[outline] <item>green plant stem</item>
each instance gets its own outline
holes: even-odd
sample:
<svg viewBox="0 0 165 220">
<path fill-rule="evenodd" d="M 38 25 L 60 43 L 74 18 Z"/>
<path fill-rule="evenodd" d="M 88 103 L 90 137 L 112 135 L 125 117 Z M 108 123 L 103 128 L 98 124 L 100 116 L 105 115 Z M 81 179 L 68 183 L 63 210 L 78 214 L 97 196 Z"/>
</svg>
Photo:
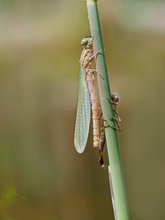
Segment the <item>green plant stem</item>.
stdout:
<svg viewBox="0 0 165 220">
<path fill-rule="evenodd" d="M 97 77 L 98 79 L 98 84 L 101 103 L 103 115 L 104 120 L 111 126 L 115 126 L 113 119 L 112 121 L 113 112 L 112 105 L 109 100 L 111 100 L 111 96 L 108 76 L 105 58 L 103 45 L 101 32 L 98 11 L 97 4 L 97 0 L 86 0 L 89 21 L 90 25 L 91 35 L 93 38 L 93 44 L 96 64 L 96 68 L 99 73 Z M 129 214 L 126 195 L 124 180 L 123 175 L 121 162 L 119 153 L 119 149 L 117 137 L 116 130 L 111 127 L 105 128 L 107 145 L 108 157 L 110 166 L 109 166 L 108 170 L 110 187 L 113 206 L 115 218 L 115 220 L 129 220 Z"/>
</svg>

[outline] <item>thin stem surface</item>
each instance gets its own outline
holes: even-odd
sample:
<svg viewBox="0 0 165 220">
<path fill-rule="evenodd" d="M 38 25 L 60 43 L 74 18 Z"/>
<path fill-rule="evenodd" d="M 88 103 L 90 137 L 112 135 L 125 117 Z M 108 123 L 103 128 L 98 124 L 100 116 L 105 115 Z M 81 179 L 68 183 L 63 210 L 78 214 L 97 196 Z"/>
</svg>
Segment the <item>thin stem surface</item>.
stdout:
<svg viewBox="0 0 165 220">
<path fill-rule="evenodd" d="M 96 68 L 99 73 L 97 77 L 98 81 L 99 92 L 102 109 L 104 119 L 110 127 L 105 128 L 107 145 L 108 157 L 110 166 L 109 166 L 108 170 L 110 187 L 113 206 L 115 218 L 115 220 L 129 220 L 129 214 L 127 202 L 126 194 L 121 162 L 119 152 L 119 148 L 116 130 L 112 128 L 116 125 L 112 119 L 113 115 L 113 111 L 112 104 L 109 100 L 111 100 L 111 96 L 108 75 L 107 68 L 106 66 L 104 50 L 100 25 L 97 4 L 97 0 L 86 0 L 89 21 L 90 25 L 91 35 L 93 38 L 93 44 L 96 64 Z"/>
</svg>

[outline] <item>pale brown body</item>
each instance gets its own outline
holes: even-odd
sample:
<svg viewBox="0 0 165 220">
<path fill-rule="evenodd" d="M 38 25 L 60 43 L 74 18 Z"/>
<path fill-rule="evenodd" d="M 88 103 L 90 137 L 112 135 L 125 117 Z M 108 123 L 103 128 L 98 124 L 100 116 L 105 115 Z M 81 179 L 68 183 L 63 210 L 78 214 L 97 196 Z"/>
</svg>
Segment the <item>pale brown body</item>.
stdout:
<svg viewBox="0 0 165 220">
<path fill-rule="evenodd" d="M 83 70 L 85 71 L 86 75 L 86 80 L 89 93 L 90 97 L 92 111 L 93 129 L 93 147 L 99 147 L 100 141 L 100 127 L 99 123 L 100 119 L 100 108 L 95 85 L 94 71 L 95 70 L 91 69 L 93 56 L 93 50 L 92 41 L 88 42 L 88 43 L 83 45 L 84 47 L 84 48 L 81 54 L 80 62 Z"/>
</svg>

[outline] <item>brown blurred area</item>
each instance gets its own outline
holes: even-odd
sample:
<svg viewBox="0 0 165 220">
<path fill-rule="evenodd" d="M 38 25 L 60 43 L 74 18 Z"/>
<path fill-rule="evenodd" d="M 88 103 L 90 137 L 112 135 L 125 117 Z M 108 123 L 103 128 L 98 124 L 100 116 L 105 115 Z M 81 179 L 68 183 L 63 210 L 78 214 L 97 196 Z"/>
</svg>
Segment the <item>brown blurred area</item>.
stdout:
<svg viewBox="0 0 165 220">
<path fill-rule="evenodd" d="M 77 154 L 74 148 L 73 139 L 78 90 L 79 70 L 79 59 L 81 50 L 80 39 L 89 34 L 89 28 L 85 1 L 65 0 L 40 1 L 24 0 L 2 0 L 0 4 L 0 219 L 5 220 L 100 220 L 114 219 L 109 189 L 107 172 L 99 167 L 97 151 L 92 148 L 92 138 L 91 133 L 85 153 L 81 155 Z M 101 0 L 99 6 L 101 23 L 108 68 L 110 75 L 111 90 L 119 92 L 121 99 L 119 110 L 122 121 L 122 131 L 119 135 L 121 156 L 123 165 L 129 205 L 132 220 L 165 220 L 165 205 L 165 177 L 164 173 L 165 161 L 165 140 L 164 136 L 165 124 L 164 114 L 165 110 L 164 94 L 165 90 L 165 16 L 164 12 L 165 6 L 164 1 L 141 1 Z"/>
</svg>

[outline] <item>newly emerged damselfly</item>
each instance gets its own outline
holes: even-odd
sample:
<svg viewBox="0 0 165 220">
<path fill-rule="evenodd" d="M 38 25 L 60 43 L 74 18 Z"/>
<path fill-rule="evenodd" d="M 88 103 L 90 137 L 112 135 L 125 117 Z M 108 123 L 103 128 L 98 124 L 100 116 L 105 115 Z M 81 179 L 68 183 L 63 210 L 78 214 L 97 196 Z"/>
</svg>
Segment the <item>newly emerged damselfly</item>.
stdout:
<svg viewBox="0 0 165 220">
<path fill-rule="evenodd" d="M 80 61 L 80 79 L 79 90 L 78 103 L 76 121 L 75 130 L 74 141 L 75 147 L 78 153 L 82 153 L 85 149 L 88 137 L 89 130 L 90 124 L 90 119 L 91 109 L 92 109 L 93 131 L 93 147 L 99 147 L 100 131 L 99 127 L 100 111 L 100 107 L 97 95 L 95 84 L 95 78 L 94 74 L 95 70 L 93 69 L 92 68 L 92 62 L 94 57 L 93 54 L 93 49 L 92 38 L 91 36 L 87 36 L 81 40 L 81 45 L 83 46 L 83 50 L 81 54 Z"/>
<path fill-rule="evenodd" d="M 89 131 L 91 114 L 92 111 L 93 133 L 93 147 L 98 148 L 99 154 L 99 161 L 101 166 L 104 167 L 103 153 L 103 149 L 105 144 L 105 132 L 104 125 L 100 126 L 100 121 L 102 122 L 105 120 L 101 120 L 101 109 L 97 95 L 95 83 L 95 78 L 94 73 L 98 71 L 92 68 L 92 62 L 94 57 L 93 50 L 92 36 L 87 36 L 81 40 L 81 44 L 83 48 L 80 59 L 80 78 L 79 89 L 78 102 L 76 119 L 74 139 L 74 144 L 77 152 L 82 154 L 85 149 L 87 143 Z M 118 127 L 118 122 L 120 122 L 120 118 L 117 112 L 117 107 L 119 100 L 117 93 L 113 93 L 111 101 L 115 115 L 114 119 Z"/>
</svg>

